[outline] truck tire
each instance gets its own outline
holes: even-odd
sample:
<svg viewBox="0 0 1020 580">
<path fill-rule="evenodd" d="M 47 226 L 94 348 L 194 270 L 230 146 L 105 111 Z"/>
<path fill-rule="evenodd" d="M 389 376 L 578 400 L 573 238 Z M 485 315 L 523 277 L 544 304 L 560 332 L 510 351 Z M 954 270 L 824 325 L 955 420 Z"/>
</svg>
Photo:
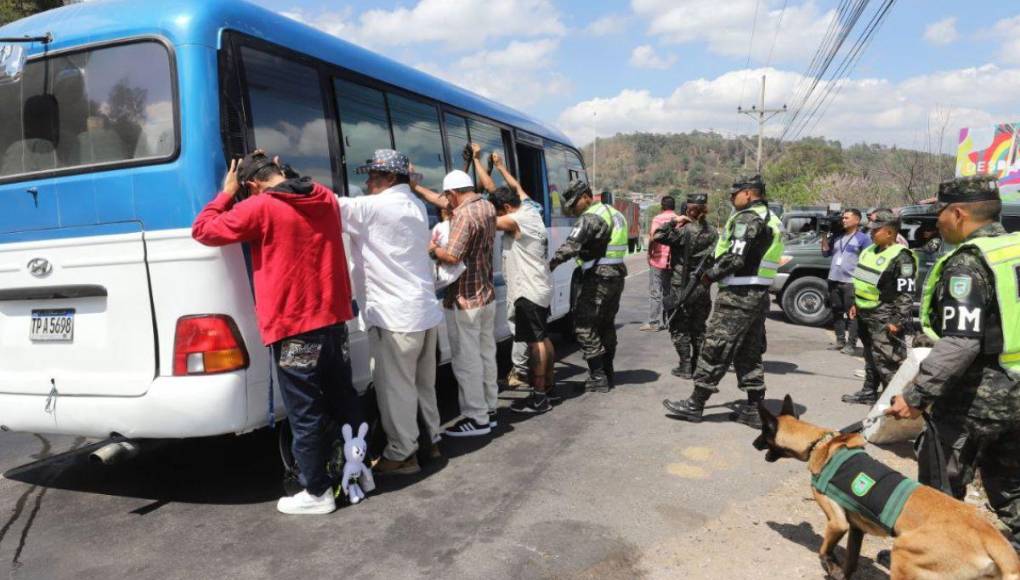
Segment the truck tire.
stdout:
<svg viewBox="0 0 1020 580">
<path fill-rule="evenodd" d="M 827 302 L 828 286 L 826 280 L 813 276 L 805 276 L 796 279 L 789 283 L 782 293 L 781 306 L 788 321 L 794 324 L 809 326 L 823 326 L 831 320 L 831 312 Z"/>
</svg>

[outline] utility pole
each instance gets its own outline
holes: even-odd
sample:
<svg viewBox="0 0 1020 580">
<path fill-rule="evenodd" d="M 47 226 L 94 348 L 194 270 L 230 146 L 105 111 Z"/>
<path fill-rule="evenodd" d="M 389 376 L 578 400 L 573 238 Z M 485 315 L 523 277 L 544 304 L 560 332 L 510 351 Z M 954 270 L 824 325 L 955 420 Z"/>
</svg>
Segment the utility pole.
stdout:
<svg viewBox="0 0 1020 580">
<path fill-rule="evenodd" d="M 765 90 L 766 76 L 763 75 L 759 105 L 753 105 L 750 110 L 746 110 L 738 105 L 738 114 L 745 114 L 756 119 L 758 126 L 758 135 L 757 158 L 756 168 L 759 175 L 763 172 L 763 148 L 764 126 L 770 119 L 779 114 L 787 112 L 787 106 L 784 104 L 780 109 L 765 109 Z"/>
</svg>

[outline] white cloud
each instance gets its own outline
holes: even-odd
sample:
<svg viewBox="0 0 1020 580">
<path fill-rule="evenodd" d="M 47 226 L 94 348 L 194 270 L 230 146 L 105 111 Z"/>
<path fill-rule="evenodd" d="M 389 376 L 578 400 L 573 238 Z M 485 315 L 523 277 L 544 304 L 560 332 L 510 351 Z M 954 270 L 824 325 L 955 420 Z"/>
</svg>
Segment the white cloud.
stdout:
<svg viewBox="0 0 1020 580">
<path fill-rule="evenodd" d="M 812 131 L 807 134 L 839 139 L 847 143 L 865 141 L 916 147 L 924 146 L 930 118 L 937 113 L 951 112 L 950 134 L 960 127 L 986 125 L 996 121 L 1013 121 L 1020 115 L 1020 106 L 1013 97 L 1020 89 L 1020 69 L 1004 69 L 992 64 L 979 67 L 921 75 L 897 83 L 884 79 L 859 79 L 847 81 Z M 745 78 L 768 74 L 769 104 L 790 103 L 795 88 L 802 79 L 801 74 L 773 69 L 732 71 L 711 79 L 698 79 L 685 82 L 668 95 L 656 95 L 646 90 L 625 90 L 612 97 L 588 100 L 574 105 L 561 113 L 557 124 L 579 143 L 589 141 L 592 113 L 598 112 L 600 134 L 609 135 L 619 132 L 676 132 L 711 129 L 750 133 L 752 128 L 746 118 L 736 114 L 734 95 L 739 93 Z M 767 125 L 767 133 L 774 136 L 780 132 L 784 123 L 781 115 Z M 981 91 L 976 88 L 992 84 L 997 87 L 995 91 Z M 825 90 L 824 80 L 817 90 Z"/>
<path fill-rule="evenodd" d="M 755 36 L 751 54 L 753 62 L 764 63 L 772 52 L 774 62 L 793 60 L 801 61 L 809 57 L 820 43 L 830 23 L 835 16 L 835 11 L 820 12 L 814 0 L 807 0 L 800 4 L 788 4 L 784 12 L 780 0 L 762 0 L 759 5 L 757 25 L 754 26 L 756 0 L 631 0 L 631 6 L 636 15 L 648 19 L 648 33 L 667 42 L 679 43 L 706 42 L 710 50 L 717 54 L 733 57 L 747 56 L 751 28 L 755 26 Z"/>
<path fill-rule="evenodd" d="M 478 52 L 462 58 L 450 66 L 441 66 L 430 63 L 419 64 L 418 68 L 473 91 L 508 105 L 518 107 L 528 106 L 547 96 L 563 94 L 570 90 L 570 84 L 563 76 L 553 71 L 553 58 L 559 46 L 559 39 L 541 39 L 532 42 L 512 41 L 503 49 Z"/>
<path fill-rule="evenodd" d="M 677 56 L 670 54 L 664 55 L 659 55 L 651 45 L 642 45 L 634 48 L 631 54 L 629 62 L 631 66 L 638 68 L 664 70 L 669 68 L 676 62 Z"/>
<path fill-rule="evenodd" d="M 995 25 L 992 30 L 992 35 L 999 38 L 1003 41 L 999 57 L 1001 62 L 1009 64 L 1020 64 L 1020 36 L 1016 32 L 1020 27 L 1020 15 L 1000 20 Z"/>
<path fill-rule="evenodd" d="M 935 45 L 942 46 L 950 44 L 954 42 L 959 38 L 959 34 L 956 28 L 957 21 L 957 17 L 949 17 L 930 24 L 926 28 L 924 34 L 924 39 L 929 43 Z"/>
<path fill-rule="evenodd" d="M 590 34 L 597 37 L 608 36 L 622 33 L 625 29 L 627 24 L 628 17 L 617 14 L 609 14 L 594 21 L 586 27 L 585 31 Z"/>
<path fill-rule="evenodd" d="M 464 2 L 460 0 L 420 0 L 411 8 L 400 7 L 393 10 L 374 9 L 363 12 L 355 19 L 351 13 L 328 13 L 312 15 L 300 10 L 287 11 L 283 14 L 366 47 L 383 49 L 427 42 L 438 42 L 451 49 L 460 50 L 483 47 L 489 40 L 510 37 L 562 36 L 566 30 L 559 13 L 551 0 L 501 0 L 493 2 Z"/>
</svg>

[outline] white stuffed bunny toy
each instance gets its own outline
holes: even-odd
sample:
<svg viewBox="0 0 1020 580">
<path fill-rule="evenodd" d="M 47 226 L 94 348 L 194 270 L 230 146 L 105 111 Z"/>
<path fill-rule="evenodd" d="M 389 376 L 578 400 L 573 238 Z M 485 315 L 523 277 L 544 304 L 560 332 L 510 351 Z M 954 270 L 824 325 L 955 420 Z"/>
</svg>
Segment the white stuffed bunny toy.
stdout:
<svg viewBox="0 0 1020 580">
<path fill-rule="evenodd" d="M 367 423 L 362 423 L 359 428 L 357 437 L 352 437 L 352 427 L 348 424 L 342 425 L 342 433 L 344 441 L 344 451 L 345 461 L 341 483 L 341 489 L 348 498 L 351 504 L 358 504 L 367 494 L 376 488 L 371 470 L 364 462 L 366 457 L 367 445 L 365 438 L 369 428 Z"/>
</svg>

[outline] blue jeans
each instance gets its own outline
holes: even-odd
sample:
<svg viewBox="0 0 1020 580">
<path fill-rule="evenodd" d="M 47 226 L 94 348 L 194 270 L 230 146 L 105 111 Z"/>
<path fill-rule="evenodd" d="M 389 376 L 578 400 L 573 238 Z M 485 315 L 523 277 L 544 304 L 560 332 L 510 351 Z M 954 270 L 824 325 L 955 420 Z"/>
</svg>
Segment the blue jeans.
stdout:
<svg viewBox="0 0 1020 580">
<path fill-rule="evenodd" d="M 287 338 L 271 345 L 273 356 L 278 372 L 280 393 L 286 407 L 293 438 L 292 452 L 300 470 L 301 483 L 310 494 L 320 495 L 330 488 L 332 483 L 326 471 L 326 464 L 334 442 L 334 437 L 339 437 L 338 425 L 350 423 L 355 431 L 363 420 L 364 413 L 360 406 L 360 400 L 353 388 L 347 327 L 341 323 Z"/>
</svg>

